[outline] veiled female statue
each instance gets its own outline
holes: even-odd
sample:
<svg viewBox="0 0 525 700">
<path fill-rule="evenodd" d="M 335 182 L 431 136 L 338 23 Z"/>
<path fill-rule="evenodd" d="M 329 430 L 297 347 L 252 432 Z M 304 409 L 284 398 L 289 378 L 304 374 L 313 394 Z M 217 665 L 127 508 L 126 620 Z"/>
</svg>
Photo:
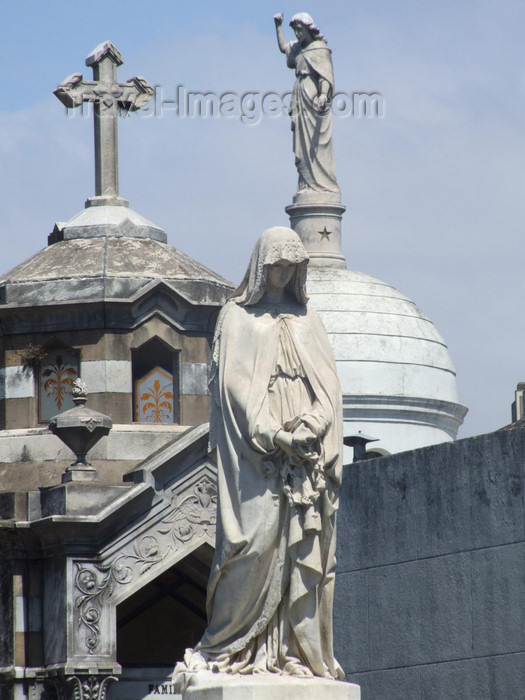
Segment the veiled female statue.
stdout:
<svg viewBox="0 0 525 700">
<path fill-rule="evenodd" d="M 342 425 L 340 385 L 326 331 L 314 310 L 308 307 L 305 290 L 307 254 L 297 234 L 287 227 L 266 229 L 255 246 L 245 278 L 220 313 L 214 338 L 211 383 L 212 398 L 211 441 L 217 448 L 219 505 L 215 556 L 209 580 L 207 604 L 208 626 L 195 650 L 187 650 L 185 661 L 175 671 L 212 670 L 234 674 L 269 673 L 342 679 L 344 675 L 332 652 L 332 610 L 335 568 L 335 522 L 341 473 Z"/>
<path fill-rule="evenodd" d="M 282 29 L 283 14 L 279 13 L 274 16 L 278 45 L 281 52 L 286 54 L 288 68 L 295 69 L 296 77 L 290 107 L 293 135 L 293 148 L 299 177 L 297 193 L 314 192 L 327 192 L 339 194 L 339 188 L 337 183 L 332 143 L 332 120 L 331 99 L 334 93 L 334 76 L 330 50 L 325 39 L 309 14 L 305 13 L 294 14 L 290 22 L 296 36 L 296 41 L 286 42 Z"/>
</svg>

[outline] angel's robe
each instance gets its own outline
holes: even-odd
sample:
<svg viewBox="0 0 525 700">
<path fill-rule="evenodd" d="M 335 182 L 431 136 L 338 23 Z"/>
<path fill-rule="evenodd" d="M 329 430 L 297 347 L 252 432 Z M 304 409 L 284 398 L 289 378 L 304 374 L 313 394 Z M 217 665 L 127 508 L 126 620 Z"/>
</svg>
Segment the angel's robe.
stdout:
<svg viewBox="0 0 525 700">
<path fill-rule="evenodd" d="M 324 41 L 315 40 L 303 48 L 298 40 L 286 44 L 285 51 L 288 67 L 295 69 L 296 77 L 290 105 L 290 115 L 292 120 L 293 138 L 293 146 L 299 178 L 298 185 L 298 193 L 307 191 L 328 192 L 336 194 L 340 192 L 337 182 L 332 140 L 332 111 L 330 103 L 325 110 L 320 110 L 317 105 L 320 79 L 329 82 L 328 98 L 329 103 L 334 93 L 334 77 L 330 50 Z"/>
</svg>

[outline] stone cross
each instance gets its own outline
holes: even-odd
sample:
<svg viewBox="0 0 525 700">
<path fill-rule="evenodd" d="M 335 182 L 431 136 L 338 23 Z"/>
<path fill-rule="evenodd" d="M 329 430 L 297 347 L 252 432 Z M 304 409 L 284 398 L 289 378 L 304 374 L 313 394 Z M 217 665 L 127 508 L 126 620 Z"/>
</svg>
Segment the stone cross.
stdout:
<svg viewBox="0 0 525 700">
<path fill-rule="evenodd" d="M 95 197 L 89 197 L 85 206 L 102 205 L 128 205 L 127 201 L 119 196 L 117 119 L 119 109 L 129 112 L 143 108 L 153 98 L 154 90 L 143 77 L 135 77 L 125 83 L 117 83 L 116 68 L 123 63 L 123 56 L 110 41 L 106 41 L 95 48 L 86 59 L 86 66 L 92 66 L 94 81 L 84 80 L 81 73 L 75 73 L 64 80 L 57 88 L 54 93 L 67 108 L 75 108 L 86 102 L 94 102 L 95 166 Z"/>
</svg>

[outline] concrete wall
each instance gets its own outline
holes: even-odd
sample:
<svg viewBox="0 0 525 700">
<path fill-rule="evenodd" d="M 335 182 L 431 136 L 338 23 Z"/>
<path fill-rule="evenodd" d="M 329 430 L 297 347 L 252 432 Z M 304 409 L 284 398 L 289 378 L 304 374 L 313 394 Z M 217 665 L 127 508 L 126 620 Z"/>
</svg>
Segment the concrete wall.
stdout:
<svg viewBox="0 0 525 700">
<path fill-rule="evenodd" d="M 350 680 L 360 683 L 364 700 L 522 700 L 525 696 L 525 518 L 523 498 L 525 429 L 517 428 L 345 466 L 339 521 L 338 570 L 334 619 L 336 653 Z"/>
</svg>

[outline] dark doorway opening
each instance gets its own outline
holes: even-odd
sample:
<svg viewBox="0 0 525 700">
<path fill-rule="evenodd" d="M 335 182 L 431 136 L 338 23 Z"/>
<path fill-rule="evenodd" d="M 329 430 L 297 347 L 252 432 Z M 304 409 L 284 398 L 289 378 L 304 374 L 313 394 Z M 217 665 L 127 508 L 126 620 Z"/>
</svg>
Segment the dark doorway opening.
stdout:
<svg viewBox="0 0 525 700">
<path fill-rule="evenodd" d="M 117 606 L 117 660 L 124 667 L 174 667 L 176 661 L 183 659 L 185 649 L 196 645 L 206 628 L 206 588 L 213 556 L 213 549 L 207 544 L 203 545 Z"/>
</svg>

